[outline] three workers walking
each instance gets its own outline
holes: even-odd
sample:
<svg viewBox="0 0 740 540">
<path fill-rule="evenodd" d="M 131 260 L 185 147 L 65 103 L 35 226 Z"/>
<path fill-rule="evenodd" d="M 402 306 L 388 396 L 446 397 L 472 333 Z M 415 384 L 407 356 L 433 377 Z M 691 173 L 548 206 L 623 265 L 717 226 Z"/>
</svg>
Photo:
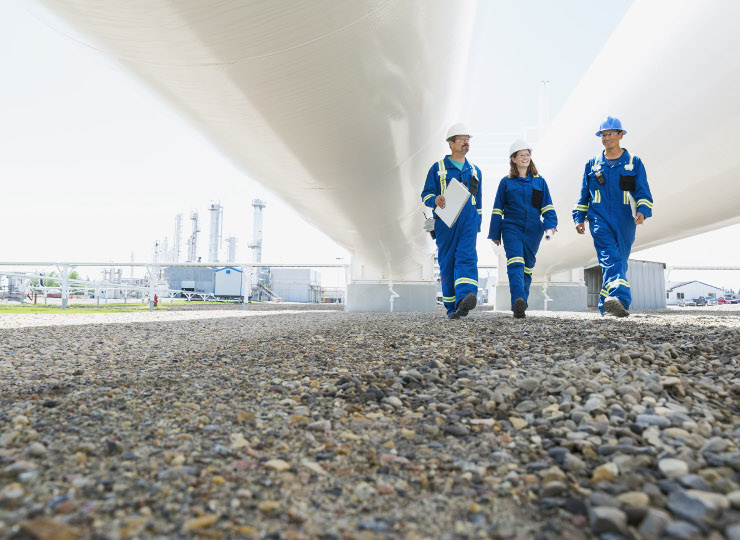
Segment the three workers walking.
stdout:
<svg viewBox="0 0 740 540">
<path fill-rule="evenodd" d="M 584 234 L 587 219 L 603 275 L 599 306 L 599 312 L 621 317 L 628 316 L 631 298 L 627 272 L 628 260 L 635 237 L 636 226 L 652 215 L 652 200 L 644 166 L 638 157 L 621 148 L 620 143 L 626 132 L 617 118 L 607 117 L 596 133 L 601 139 L 605 151 L 587 162 L 583 176 L 580 197 L 572 213 L 578 234 Z M 446 138 L 452 152 L 430 168 L 421 196 L 423 203 L 430 208 L 445 208 L 445 192 L 450 181 L 459 181 L 471 192 L 455 222 L 449 227 L 434 213 L 434 234 L 437 245 L 443 300 L 449 319 L 465 317 L 476 306 L 478 287 L 476 237 L 481 228 L 482 178 L 481 170 L 466 160 L 471 138 L 470 131 L 462 124 L 455 124 L 448 131 Z M 502 241 L 506 254 L 512 310 L 515 318 L 524 318 L 538 249 L 544 235 L 551 237 L 556 233 L 558 221 L 547 184 L 534 165 L 531 145 L 521 139 L 514 142 L 509 149 L 510 171 L 499 183 L 492 211 L 488 237 L 498 246 Z"/>
</svg>

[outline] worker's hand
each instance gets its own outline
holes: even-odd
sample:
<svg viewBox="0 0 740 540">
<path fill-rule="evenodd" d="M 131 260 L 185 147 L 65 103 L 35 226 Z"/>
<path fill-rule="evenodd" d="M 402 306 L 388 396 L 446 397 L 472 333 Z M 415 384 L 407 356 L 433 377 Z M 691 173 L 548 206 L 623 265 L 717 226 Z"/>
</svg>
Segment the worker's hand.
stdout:
<svg viewBox="0 0 740 540">
<path fill-rule="evenodd" d="M 643 214 L 639 212 L 637 212 L 635 217 L 634 222 L 637 226 L 638 225 L 643 223 L 645 218 Z"/>
<path fill-rule="evenodd" d="M 499 240 L 492 239 L 492 241 L 496 246 L 500 246 L 501 245 L 501 241 Z"/>
<path fill-rule="evenodd" d="M 443 209 L 445 208 L 445 200 L 444 196 L 440 195 L 438 195 L 435 200 L 435 205 L 440 208 Z"/>
<path fill-rule="evenodd" d="M 576 224 L 576 230 L 578 233 L 579 234 L 584 234 L 585 232 L 585 225 L 583 222 Z"/>
<path fill-rule="evenodd" d="M 545 231 L 548 236 L 553 237 L 557 231 L 553 228 L 546 231 Z"/>
</svg>

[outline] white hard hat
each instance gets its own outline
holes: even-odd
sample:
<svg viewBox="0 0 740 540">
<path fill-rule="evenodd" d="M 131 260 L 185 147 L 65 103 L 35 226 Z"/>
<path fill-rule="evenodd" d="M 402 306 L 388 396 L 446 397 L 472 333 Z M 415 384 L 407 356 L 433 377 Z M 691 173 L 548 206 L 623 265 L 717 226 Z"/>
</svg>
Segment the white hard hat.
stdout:
<svg viewBox="0 0 740 540">
<path fill-rule="evenodd" d="M 516 139 L 511 145 L 509 151 L 509 157 L 521 150 L 527 149 L 532 153 L 532 146 L 523 139 Z"/>
<path fill-rule="evenodd" d="M 471 136 L 470 131 L 466 125 L 462 123 L 456 123 L 449 128 L 447 134 L 446 140 L 448 140 L 452 137 L 459 135 L 466 135 Z"/>
</svg>

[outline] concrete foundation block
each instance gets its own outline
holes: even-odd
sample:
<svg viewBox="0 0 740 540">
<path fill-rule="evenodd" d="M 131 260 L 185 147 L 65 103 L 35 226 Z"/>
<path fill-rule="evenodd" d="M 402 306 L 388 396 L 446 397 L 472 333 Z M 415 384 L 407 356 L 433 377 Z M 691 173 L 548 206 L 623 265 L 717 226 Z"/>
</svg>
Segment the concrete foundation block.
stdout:
<svg viewBox="0 0 740 540">
<path fill-rule="evenodd" d="M 528 309 L 535 310 L 560 311 L 587 311 L 587 288 L 585 284 L 565 283 L 548 283 L 546 294 L 550 298 L 545 309 L 545 297 L 542 283 L 532 283 L 528 303 Z M 495 285 L 495 311 L 511 311 L 511 298 L 508 284 Z"/>
<path fill-rule="evenodd" d="M 345 311 L 360 312 L 430 312 L 436 310 L 436 284 L 432 282 L 408 282 L 394 283 L 392 289 L 398 296 L 391 301 L 392 294 L 387 282 L 355 282 L 348 284 Z"/>
</svg>

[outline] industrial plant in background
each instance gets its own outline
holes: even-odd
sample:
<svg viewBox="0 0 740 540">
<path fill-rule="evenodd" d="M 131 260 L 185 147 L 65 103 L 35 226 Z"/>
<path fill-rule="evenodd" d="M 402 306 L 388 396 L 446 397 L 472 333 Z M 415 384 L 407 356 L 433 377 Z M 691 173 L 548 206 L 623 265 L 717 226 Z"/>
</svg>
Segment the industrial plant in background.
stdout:
<svg viewBox="0 0 740 540">
<path fill-rule="evenodd" d="M 183 295 L 188 294 L 215 296 L 220 299 L 241 298 L 246 295 L 254 302 L 279 301 L 315 303 L 324 301 L 319 271 L 307 268 L 296 269 L 260 267 L 238 268 L 236 251 L 238 240 L 236 236 L 226 237 L 226 261 L 221 263 L 220 254 L 223 236 L 224 208 L 220 203 L 213 203 L 209 206 L 210 224 L 208 250 L 208 258 L 204 261 L 197 256 L 198 236 L 201 231 L 197 210 L 190 214 L 191 232 L 186 242 L 187 254 L 186 262 L 199 262 L 214 263 L 213 267 L 169 267 L 164 270 L 164 277 L 170 289 L 183 291 Z M 171 248 L 168 239 L 155 242 L 153 262 L 177 263 L 181 261 L 183 214 L 177 214 L 175 221 L 175 235 Z M 263 214 L 266 204 L 262 199 L 257 198 L 252 201 L 253 215 L 252 241 L 248 246 L 252 253 L 251 262 L 258 264 L 262 262 L 263 232 Z"/>
</svg>

